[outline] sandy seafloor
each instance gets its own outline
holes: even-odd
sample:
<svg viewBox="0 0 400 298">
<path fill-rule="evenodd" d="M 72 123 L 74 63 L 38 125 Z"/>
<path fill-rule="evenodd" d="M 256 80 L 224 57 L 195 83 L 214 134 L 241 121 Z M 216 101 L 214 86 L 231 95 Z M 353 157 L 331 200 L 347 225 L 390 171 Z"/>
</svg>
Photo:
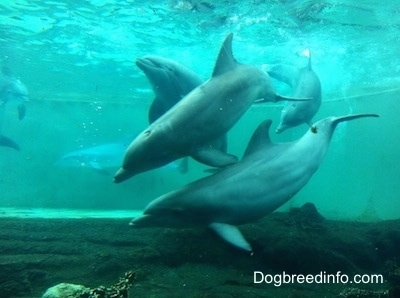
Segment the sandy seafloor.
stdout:
<svg viewBox="0 0 400 298">
<path fill-rule="evenodd" d="M 105 218 L 69 218 L 1 217 L 0 242 L 0 297 L 41 297 L 47 288 L 62 282 L 80 284 L 93 289 L 101 285 L 109 286 L 130 270 L 136 272 L 136 279 L 129 292 L 129 297 L 400 297 L 400 220 L 383 221 L 372 223 L 333 221 L 324 219 L 311 208 L 301 207 L 286 213 L 274 213 L 255 223 L 241 226 L 241 230 L 255 250 L 253 254 L 235 249 L 221 240 L 209 230 L 199 228 L 178 230 L 157 228 L 151 229 L 134 229 L 128 225 L 130 218 L 109 219 Z M 305 274 L 332 273 L 339 271 L 350 276 L 357 274 L 383 274 L 384 284 L 363 285 L 347 284 L 285 284 L 279 287 L 269 284 L 253 284 L 253 271 L 261 271 L 266 274 L 291 273 Z"/>
</svg>

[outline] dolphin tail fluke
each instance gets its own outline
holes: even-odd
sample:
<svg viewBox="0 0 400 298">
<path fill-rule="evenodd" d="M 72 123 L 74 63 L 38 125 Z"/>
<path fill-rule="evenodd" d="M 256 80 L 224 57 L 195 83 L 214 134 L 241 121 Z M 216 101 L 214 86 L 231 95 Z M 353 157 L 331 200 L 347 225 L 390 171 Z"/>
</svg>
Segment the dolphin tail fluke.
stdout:
<svg viewBox="0 0 400 298">
<path fill-rule="evenodd" d="M 252 251 L 252 247 L 251 246 L 243 236 L 237 227 L 228 224 L 222 223 L 212 223 L 208 226 L 215 232 L 223 239 L 234 246 L 244 250 L 247 251 L 251 252 Z"/>
<path fill-rule="evenodd" d="M 20 149 L 19 145 L 16 142 L 9 138 L 3 135 L 0 135 L 0 146 L 3 146 L 12 148 L 19 151 Z"/>
</svg>

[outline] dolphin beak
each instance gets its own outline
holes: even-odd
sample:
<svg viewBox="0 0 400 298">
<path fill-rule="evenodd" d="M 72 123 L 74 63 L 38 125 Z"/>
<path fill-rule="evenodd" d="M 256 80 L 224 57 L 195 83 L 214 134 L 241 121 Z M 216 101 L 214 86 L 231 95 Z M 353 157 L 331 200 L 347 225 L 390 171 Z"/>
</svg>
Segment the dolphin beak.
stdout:
<svg viewBox="0 0 400 298">
<path fill-rule="evenodd" d="M 142 227 L 151 226 L 152 216 L 147 214 L 144 214 L 139 217 L 132 219 L 129 225 L 135 227 Z"/>
<path fill-rule="evenodd" d="M 138 58 L 136 59 L 136 63 L 137 67 L 138 67 L 145 73 L 146 73 L 153 69 L 158 69 L 159 67 L 150 59 L 145 57 L 143 58 Z"/>
<path fill-rule="evenodd" d="M 131 173 L 122 167 L 116 172 L 116 174 L 114 176 L 114 181 L 115 183 L 119 183 L 124 181 L 133 176 L 135 175 L 132 173 Z"/>
</svg>

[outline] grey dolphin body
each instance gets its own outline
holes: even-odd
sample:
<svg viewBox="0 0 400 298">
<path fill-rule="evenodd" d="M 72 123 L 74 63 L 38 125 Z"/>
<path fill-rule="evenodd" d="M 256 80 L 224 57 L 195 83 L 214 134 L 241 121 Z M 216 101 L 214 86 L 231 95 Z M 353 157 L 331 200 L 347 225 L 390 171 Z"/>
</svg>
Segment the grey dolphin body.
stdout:
<svg viewBox="0 0 400 298">
<path fill-rule="evenodd" d="M 25 116 L 25 107 L 24 103 L 27 99 L 27 94 L 28 94 L 26 86 L 18 79 L 12 75 L 11 71 L 4 66 L 0 75 L 0 146 L 5 146 L 13 148 L 19 151 L 19 146 L 16 142 L 2 134 L 2 124 L 3 126 L 5 107 L 8 105 L 15 103 L 17 104 L 18 112 L 18 117 L 21 121 Z"/>
<path fill-rule="evenodd" d="M 89 168 L 102 175 L 111 175 L 111 171 L 115 171 L 121 164 L 123 155 L 129 143 L 122 140 L 118 142 L 101 144 L 96 146 L 84 148 L 72 151 L 63 155 L 60 159 L 57 160 L 55 165 L 63 167 Z M 175 168 L 182 172 L 186 170 L 188 164 L 181 162 L 178 164 L 174 162 L 164 167 L 167 168 Z"/>
<path fill-rule="evenodd" d="M 306 97 L 312 99 L 308 101 L 287 103 L 281 113 L 281 120 L 276 130 L 276 133 L 280 133 L 289 128 L 297 126 L 304 123 L 311 125 L 312 119 L 319 110 L 321 103 L 321 86 L 320 81 L 317 75 L 313 70 L 311 64 L 311 56 L 310 54 L 307 67 L 299 69 L 293 66 L 281 64 L 277 64 L 269 67 L 268 74 L 272 77 L 284 82 L 293 88 L 293 97 Z"/>
<path fill-rule="evenodd" d="M 238 63 L 234 58 L 232 52 L 232 34 L 229 34 L 222 45 L 211 79 L 197 87 L 153 123 L 133 140 L 126 152 L 122 166 L 113 178 L 117 184 L 139 173 L 159 167 L 184 156 L 190 156 L 203 163 L 215 167 L 223 167 L 237 162 L 237 157 L 225 153 L 209 145 L 228 132 L 231 127 L 235 124 L 256 99 L 262 98 L 266 101 L 288 100 L 277 95 L 269 76 L 258 68 Z"/>
<path fill-rule="evenodd" d="M 297 192 L 303 188 L 317 170 L 322 161 L 327 150 L 333 133 L 338 123 L 364 117 L 377 117 L 377 114 L 360 114 L 338 117 L 329 117 L 314 123 L 314 129 L 309 129 L 299 140 L 288 143 L 275 144 L 271 142 L 268 132 L 271 124 L 271 120 L 266 120 L 257 128 L 252 137 L 241 161 L 215 174 L 196 181 L 180 189 L 166 194 L 152 201 L 146 208 L 142 216 L 132 220 L 131 224 L 135 227 L 171 227 L 178 228 L 199 226 L 210 227 L 225 240 L 235 246 L 248 251 L 252 250 L 251 246 L 245 239 L 235 225 L 252 222 L 272 212 L 293 197 Z"/>
<path fill-rule="evenodd" d="M 148 116 L 150 125 L 151 124 L 166 112 L 191 91 L 203 83 L 203 80 L 193 71 L 184 65 L 171 59 L 153 55 L 148 55 L 144 57 L 136 59 L 136 64 L 144 73 L 152 86 L 155 97 L 150 107 Z M 227 139 L 225 134 L 218 140 L 210 145 L 223 152 L 227 152 Z M 188 170 L 188 158 L 183 158 L 179 168 L 182 173 L 186 173 Z"/>
<path fill-rule="evenodd" d="M 128 144 L 121 142 L 117 142 L 113 143 L 109 143 L 103 144 L 96 146 L 81 149 L 70 152 L 62 156 L 56 163 L 56 165 L 64 167 L 87 167 L 92 169 L 100 174 L 106 175 L 110 175 L 109 169 L 113 169 L 117 168 L 120 164 L 122 160 L 122 156 L 127 147 Z"/>
</svg>

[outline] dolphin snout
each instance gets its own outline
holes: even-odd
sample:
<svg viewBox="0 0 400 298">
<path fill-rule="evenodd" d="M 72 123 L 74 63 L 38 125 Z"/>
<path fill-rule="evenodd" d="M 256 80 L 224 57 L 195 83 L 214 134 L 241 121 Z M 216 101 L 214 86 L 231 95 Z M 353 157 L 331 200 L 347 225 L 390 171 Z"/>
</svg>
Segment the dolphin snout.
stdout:
<svg viewBox="0 0 400 298">
<path fill-rule="evenodd" d="M 151 224 L 152 220 L 152 216 L 147 214 L 144 214 L 140 216 L 131 220 L 132 221 L 128 224 L 131 226 L 136 227 L 143 227 L 152 226 Z"/>
</svg>

